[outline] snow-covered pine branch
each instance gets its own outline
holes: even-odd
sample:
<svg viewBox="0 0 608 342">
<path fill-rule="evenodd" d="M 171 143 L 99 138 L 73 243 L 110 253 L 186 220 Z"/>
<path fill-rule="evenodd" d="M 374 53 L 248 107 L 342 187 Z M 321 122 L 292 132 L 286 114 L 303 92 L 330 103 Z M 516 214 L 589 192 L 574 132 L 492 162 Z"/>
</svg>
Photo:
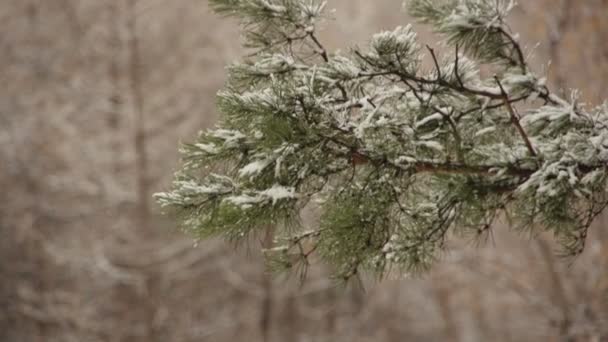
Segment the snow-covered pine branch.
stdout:
<svg viewBox="0 0 608 342">
<path fill-rule="evenodd" d="M 274 225 L 276 247 L 266 251 L 274 265 L 289 269 L 299 264 L 308 265 L 311 254 L 334 267 L 338 277 L 347 279 L 366 269 L 382 274 L 390 268 L 410 272 L 425 271 L 436 260 L 451 231 L 482 237 L 500 217 L 507 217 L 513 227 L 553 232 L 567 256 L 582 253 L 589 226 L 608 204 L 606 188 L 608 153 L 608 105 L 588 109 L 577 102 L 577 93 L 566 99 L 559 98 L 529 66 L 517 37 L 505 23 L 514 2 L 503 0 L 408 0 L 409 13 L 444 36 L 451 51 L 440 56 L 433 48 L 420 43 L 410 25 L 373 35 L 368 48 L 353 48 L 347 53 L 329 53 L 316 34 L 318 24 L 324 20 L 326 3 L 314 0 L 210 0 L 218 13 L 238 18 L 243 25 L 245 44 L 252 52 L 245 60 L 230 67 L 228 86 L 217 95 L 221 119 L 216 129 L 202 132 L 196 142 L 182 146 L 184 164 L 169 192 L 155 194 L 159 203 L 177 216 L 183 228 L 198 238 L 217 235 L 239 240 Z M 301 209 L 314 202 L 321 210 L 319 226 L 303 228 L 298 216 Z M 483 64 L 497 73 L 484 79 L 479 71 Z M 426 56 L 434 61 L 432 68 L 422 68 L 421 61 Z"/>
</svg>

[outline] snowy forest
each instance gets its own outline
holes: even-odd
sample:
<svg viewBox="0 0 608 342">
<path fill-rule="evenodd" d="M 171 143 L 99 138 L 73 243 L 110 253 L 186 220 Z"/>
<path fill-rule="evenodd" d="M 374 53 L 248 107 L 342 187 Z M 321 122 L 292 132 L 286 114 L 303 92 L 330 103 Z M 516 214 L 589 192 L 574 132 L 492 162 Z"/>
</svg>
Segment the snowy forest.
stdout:
<svg viewBox="0 0 608 342">
<path fill-rule="evenodd" d="M 351 263 L 347 242 L 318 247 L 321 256 L 334 261 L 280 273 L 272 268 L 286 260 L 268 260 L 268 252 L 301 248 L 300 239 L 325 235 L 313 230 L 289 238 L 298 244 L 277 247 L 274 226 L 237 242 L 220 234 L 201 232 L 176 219 L 171 207 L 191 205 L 183 199 L 192 180 L 181 178 L 180 167 L 200 167 L 196 158 L 180 160 L 180 155 L 219 154 L 202 133 L 214 128 L 224 113 L 244 110 L 236 87 L 226 86 L 251 79 L 238 77 L 254 69 L 236 63 L 252 52 L 243 42 L 263 43 L 272 36 L 245 36 L 230 6 L 244 2 L 240 0 L 3 0 L 0 4 L 1 83 L 0 98 L 0 183 L 6 194 L 0 204 L 0 341 L 262 341 L 390 341 L 608 341 L 608 217 L 600 209 L 577 239 L 562 239 L 557 228 L 567 211 L 576 207 L 568 202 L 593 191 L 552 193 L 563 205 L 544 216 L 545 230 L 514 229 L 509 218 L 481 216 L 483 237 L 472 239 L 447 231 L 440 237 L 442 248 L 427 257 L 433 264 L 414 262 L 404 254 L 402 269 L 392 269 L 383 262 L 377 274 L 359 268 L 364 262 Z M 310 42 L 308 56 L 333 66 L 331 70 L 311 68 L 312 75 L 348 77 L 355 65 L 337 55 L 350 53 L 374 71 L 365 77 L 383 77 L 381 51 L 396 40 L 405 54 L 415 44 L 399 39 L 417 34 L 422 68 L 438 80 L 452 72 L 457 77 L 438 86 L 491 95 L 483 110 L 504 100 L 522 155 L 533 161 L 537 154 L 550 155 L 540 135 L 562 134 L 565 126 L 539 126 L 525 116 L 519 125 L 517 110 L 534 112 L 528 101 L 517 108 L 510 92 L 520 91 L 521 75 L 497 78 L 493 88 L 467 87 L 474 74 L 466 54 L 491 62 L 503 57 L 526 74 L 533 70 L 541 104 L 557 107 L 570 100 L 577 116 L 586 108 L 599 108 L 608 98 L 608 2 L 601 0 L 522 0 L 512 7 L 510 1 L 476 0 L 409 0 L 421 6 L 404 6 L 403 0 L 329 0 L 323 9 L 330 17 L 316 28 L 294 26 Z M 476 40 L 461 40 L 454 49 L 443 44 L 430 16 L 421 21 L 423 4 L 437 5 L 437 12 L 455 2 L 505 4 L 506 25 L 514 32 L 504 33 L 518 48 L 503 50 L 501 44 L 480 52 L 470 48 Z M 423 156 L 454 149 L 457 162 L 473 159 L 460 148 L 463 141 L 483 135 L 486 142 L 505 133 L 492 125 L 477 131 L 451 132 L 445 146 L 427 140 Z M 249 209 L 268 195 L 272 204 L 295 195 L 288 189 L 274 186 L 264 192 L 243 194 L 228 199 Z M 352 180 L 377 157 L 352 150 Z M 396 265 L 400 259 L 397 245 L 388 234 L 380 252 Z M 362 102 L 345 101 L 345 105 L 376 113 L 380 99 L 365 96 Z M 442 107 L 415 123 L 422 128 L 453 114 Z M 319 211 L 307 206 L 301 211 L 301 221 L 308 226 L 319 221 Z M 456 71 L 440 65 L 444 56 L 456 56 Z M 249 177 L 260 169 L 258 161 L 239 169 Z M 336 95 L 367 89 L 337 85 Z M 423 86 L 410 88 L 414 101 L 423 102 L 416 91 L 429 91 Z M 393 137 L 385 135 L 368 140 L 380 146 Z M 266 68 L 277 68 L 276 59 L 261 60 Z M 245 235 L 240 224 L 226 235 Z M 488 77 L 494 70 L 483 65 L 479 73 Z M 248 4 L 294 2 L 253 0 Z M 281 131 L 280 123 L 272 122 L 269 131 Z M 282 173 L 278 162 L 270 174 Z M 328 203 L 338 204 L 342 191 Z M 377 205 L 360 205 L 361 212 Z M 365 51 L 370 44 L 378 54 Z M 413 78 L 422 85 L 428 79 Z"/>
</svg>

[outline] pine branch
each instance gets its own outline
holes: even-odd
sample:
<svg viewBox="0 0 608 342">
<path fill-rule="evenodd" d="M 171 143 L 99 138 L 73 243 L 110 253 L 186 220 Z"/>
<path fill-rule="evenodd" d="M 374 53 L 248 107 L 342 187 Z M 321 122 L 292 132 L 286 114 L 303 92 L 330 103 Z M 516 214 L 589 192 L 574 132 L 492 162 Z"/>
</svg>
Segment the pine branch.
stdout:
<svg viewBox="0 0 608 342">
<path fill-rule="evenodd" d="M 159 204 L 176 215 L 183 229 L 199 238 L 218 236 L 239 240 L 273 225 L 279 246 L 266 250 L 270 264 L 281 270 L 298 268 L 304 277 L 313 255 L 334 267 L 337 279 L 349 279 L 369 270 L 382 275 L 394 268 L 411 273 L 426 271 L 438 258 L 453 228 L 481 238 L 497 218 L 506 213 L 515 226 L 552 232 L 568 256 L 582 253 L 591 223 L 608 205 L 608 106 L 589 109 L 555 95 L 527 63 L 523 49 L 505 23 L 512 2 L 502 0 L 409 0 L 410 14 L 435 28 L 455 50 L 453 56 L 443 56 L 426 44 L 427 57 L 434 63 L 430 71 L 421 66 L 424 56 L 411 25 L 375 34 L 366 48 L 357 48 L 348 53 L 330 53 L 318 38 L 316 26 L 324 17 L 325 2 L 302 0 L 212 0 L 211 5 L 220 13 L 238 18 L 243 26 L 246 47 L 252 50 L 247 59 L 230 67 L 228 86 L 218 94 L 218 108 L 223 115 L 217 128 L 201 133 L 199 139 L 182 147 L 184 163 L 169 192 L 155 194 Z M 314 200 L 322 211 L 318 227 L 304 229 L 299 219 L 300 210 Z M 480 69 L 485 66 L 497 71 L 496 77 L 483 78 Z"/>
</svg>

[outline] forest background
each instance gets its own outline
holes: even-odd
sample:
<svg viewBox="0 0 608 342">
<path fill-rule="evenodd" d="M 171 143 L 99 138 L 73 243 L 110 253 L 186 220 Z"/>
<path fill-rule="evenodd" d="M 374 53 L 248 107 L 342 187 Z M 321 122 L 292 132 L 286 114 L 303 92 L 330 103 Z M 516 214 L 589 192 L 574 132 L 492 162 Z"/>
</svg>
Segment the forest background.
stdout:
<svg viewBox="0 0 608 342">
<path fill-rule="evenodd" d="M 365 291 L 358 285 L 337 288 L 324 270 L 318 268 L 301 287 L 296 281 L 272 278 L 265 272 L 257 241 L 239 252 L 221 240 L 197 244 L 174 229 L 175 223 L 162 215 L 150 195 L 166 188 L 178 163 L 177 142 L 194 138 L 198 130 L 213 126 L 216 119 L 215 94 L 225 81 L 225 65 L 242 56 L 237 23 L 216 17 L 202 0 L 4 0 L 0 2 L 0 186 L 4 193 L 0 206 L 0 341 L 52 341 L 178 341 L 541 341 L 608 341 L 608 216 L 594 227 L 586 252 L 571 263 L 555 257 L 549 239 L 512 232 L 500 226 L 494 228 L 493 239 L 476 248 L 460 242 L 429 275 L 421 278 L 392 277 L 381 282 L 365 281 Z M 608 0 L 535 0 L 521 2 L 511 17 L 511 24 L 533 56 L 537 70 L 546 70 L 554 89 L 581 89 L 584 102 L 596 105 L 608 98 Z M 399 0 L 331 0 L 336 17 L 321 34 L 331 51 L 367 41 L 373 33 L 410 22 Z M 423 42 L 439 46 L 437 38 L 424 27 L 418 27 Z"/>
</svg>

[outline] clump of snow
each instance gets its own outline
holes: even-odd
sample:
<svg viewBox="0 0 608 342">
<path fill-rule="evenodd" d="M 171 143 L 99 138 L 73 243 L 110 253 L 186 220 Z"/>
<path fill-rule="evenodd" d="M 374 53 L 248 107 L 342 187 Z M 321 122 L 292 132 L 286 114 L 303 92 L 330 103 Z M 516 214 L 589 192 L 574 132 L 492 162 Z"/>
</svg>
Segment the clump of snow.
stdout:
<svg viewBox="0 0 608 342">
<path fill-rule="evenodd" d="M 242 195 L 234 196 L 230 196 L 226 198 L 225 197 L 225 201 L 229 202 L 244 209 L 247 209 L 252 207 L 253 205 L 258 204 L 264 201 L 264 198 L 263 198 L 259 196 L 255 196 L 244 194 L 240 194 Z"/>
<path fill-rule="evenodd" d="M 439 121 L 443 119 L 443 115 L 440 113 L 436 113 L 431 115 L 430 115 L 417 122 L 415 126 L 418 128 L 423 126 L 433 121 Z"/>
<path fill-rule="evenodd" d="M 371 45 L 378 57 L 386 61 L 390 61 L 396 65 L 404 65 L 410 62 L 417 62 L 419 57 L 418 52 L 420 48 L 416 40 L 418 35 L 412 29 L 412 27 L 409 23 L 407 26 L 399 26 L 393 31 L 385 31 L 375 34 L 372 38 Z M 399 53 L 399 57 L 395 55 Z"/>
<path fill-rule="evenodd" d="M 476 138 L 487 134 L 492 133 L 496 131 L 496 127 L 494 126 L 489 126 L 491 127 L 486 127 L 478 131 L 474 134 Z"/>
<path fill-rule="evenodd" d="M 219 153 L 219 150 L 215 145 L 211 144 L 197 143 L 199 144 L 195 144 L 194 146 L 199 149 L 203 152 L 210 155 L 214 155 Z"/>
<path fill-rule="evenodd" d="M 418 141 L 414 143 L 418 146 L 420 146 L 425 147 L 439 152 L 443 152 L 444 150 L 444 146 L 440 143 L 436 141 Z"/>
<path fill-rule="evenodd" d="M 278 15 L 287 12 L 287 8 L 284 6 L 275 4 L 269 1 L 265 0 L 259 0 L 259 2 L 260 6 Z"/>
<path fill-rule="evenodd" d="M 230 190 L 225 185 L 219 184 L 203 185 L 191 180 L 186 181 L 178 181 L 174 183 L 181 189 L 183 193 L 190 194 L 203 194 L 207 195 L 220 193 Z"/>
<path fill-rule="evenodd" d="M 292 199 L 297 197 L 294 187 L 287 187 L 276 184 L 271 188 L 260 192 L 260 195 L 264 196 L 272 201 L 273 205 L 277 203 L 279 200 L 288 199 Z"/>
<path fill-rule="evenodd" d="M 224 146 L 227 148 L 233 148 L 237 147 L 242 140 L 246 138 L 244 134 L 236 130 L 220 129 L 216 129 L 208 133 L 211 137 L 219 139 L 224 141 Z"/>
<path fill-rule="evenodd" d="M 417 159 L 410 156 L 399 156 L 395 161 L 395 163 L 400 164 L 412 164 L 417 162 Z"/>
<path fill-rule="evenodd" d="M 268 167 L 271 162 L 270 160 L 267 159 L 263 160 L 257 160 L 250 163 L 245 166 L 238 171 L 240 177 L 249 177 L 254 176 L 258 174 L 263 171 L 266 167 Z"/>
<path fill-rule="evenodd" d="M 287 187 L 276 184 L 270 188 L 262 191 L 257 191 L 249 193 L 226 197 L 224 200 L 245 209 L 251 208 L 252 206 L 266 202 L 271 202 L 274 206 L 280 201 L 290 199 L 294 199 L 298 197 L 297 193 L 293 187 Z"/>
</svg>

